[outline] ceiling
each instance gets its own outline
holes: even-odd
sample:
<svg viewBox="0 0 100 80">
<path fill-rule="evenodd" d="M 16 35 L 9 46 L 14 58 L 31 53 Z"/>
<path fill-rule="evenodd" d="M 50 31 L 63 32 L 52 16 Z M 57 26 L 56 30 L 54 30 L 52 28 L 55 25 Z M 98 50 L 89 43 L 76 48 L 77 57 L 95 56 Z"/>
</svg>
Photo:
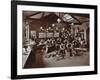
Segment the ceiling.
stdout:
<svg viewBox="0 0 100 80">
<path fill-rule="evenodd" d="M 44 12 L 30 11 L 23 11 L 23 18 L 26 20 L 49 20 L 52 19 L 52 21 L 55 17 L 55 19 L 58 18 L 62 21 L 69 23 L 72 23 L 81 24 L 85 22 L 88 22 L 89 20 L 89 14 L 85 14 L 79 13 L 81 14 L 77 13 L 79 14 L 73 13 L 63 13 L 59 12 L 61 13 L 57 12 Z M 48 18 L 49 18 L 50 19 L 48 19 Z M 57 21 L 57 20 L 56 19 L 56 21 Z"/>
</svg>

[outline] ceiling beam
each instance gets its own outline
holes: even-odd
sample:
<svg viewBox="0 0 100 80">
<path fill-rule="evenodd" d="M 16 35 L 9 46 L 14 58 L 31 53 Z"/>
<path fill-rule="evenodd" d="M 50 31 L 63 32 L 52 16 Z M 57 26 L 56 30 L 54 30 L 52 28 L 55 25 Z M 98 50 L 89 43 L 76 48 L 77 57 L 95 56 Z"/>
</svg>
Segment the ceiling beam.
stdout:
<svg viewBox="0 0 100 80">
<path fill-rule="evenodd" d="M 78 21 L 79 25 L 80 24 L 82 23 L 75 17 L 73 15 L 69 14 L 69 15 L 73 16 L 71 17 Z"/>
<path fill-rule="evenodd" d="M 44 13 L 45 14 L 43 11 L 41 18 L 44 17 Z"/>
<path fill-rule="evenodd" d="M 30 18 L 30 17 L 38 14 L 42 12 L 37 12 L 35 13 L 30 15 L 25 18 Z"/>
<path fill-rule="evenodd" d="M 78 16 L 82 17 L 89 18 L 89 14 L 83 14 L 79 13 L 81 14 L 75 13 L 67 13 L 74 16 Z"/>
<path fill-rule="evenodd" d="M 28 20 L 32 20 L 35 21 L 33 20 L 37 21 L 41 21 L 41 19 L 29 18 L 25 19 Z"/>
</svg>

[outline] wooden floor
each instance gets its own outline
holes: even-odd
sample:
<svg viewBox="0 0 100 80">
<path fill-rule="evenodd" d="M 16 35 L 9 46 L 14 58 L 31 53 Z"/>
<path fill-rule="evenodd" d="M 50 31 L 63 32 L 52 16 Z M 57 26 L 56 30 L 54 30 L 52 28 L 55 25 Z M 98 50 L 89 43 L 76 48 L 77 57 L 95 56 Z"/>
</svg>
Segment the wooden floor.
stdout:
<svg viewBox="0 0 100 80">
<path fill-rule="evenodd" d="M 89 64 L 89 54 L 90 56 L 89 52 L 83 52 L 81 56 L 75 56 L 69 57 L 69 55 L 66 55 L 66 58 L 61 60 L 57 61 L 57 58 L 52 58 L 54 57 L 49 58 L 45 58 L 43 57 L 43 53 L 41 47 L 39 48 L 34 47 L 31 52 L 24 66 L 24 70 L 26 68 L 38 68 L 53 67 L 63 67 L 67 66 L 65 67 L 70 66 L 88 66 Z M 54 51 L 50 53 L 55 53 L 55 51 Z"/>
</svg>

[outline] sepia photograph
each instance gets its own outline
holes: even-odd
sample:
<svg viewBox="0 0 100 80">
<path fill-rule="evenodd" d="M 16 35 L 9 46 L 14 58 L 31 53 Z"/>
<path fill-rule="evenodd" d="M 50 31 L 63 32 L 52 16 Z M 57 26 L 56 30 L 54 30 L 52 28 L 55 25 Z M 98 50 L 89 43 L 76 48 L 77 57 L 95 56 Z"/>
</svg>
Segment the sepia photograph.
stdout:
<svg viewBox="0 0 100 80">
<path fill-rule="evenodd" d="M 89 48 L 90 41 L 89 43 L 90 37 L 89 31 L 90 29 L 90 15 L 88 14 L 78 13 L 56 12 L 52 12 L 34 11 L 24 11 L 22 12 L 23 26 L 23 32 L 22 30 L 23 35 L 22 44 L 23 44 L 22 53 L 22 61 L 23 69 L 32 68 L 43 68 L 52 67 L 56 67 L 81 66 L 88 66 L 90 62 L 89 63 L 89 59 L 90 53 Z"/>
<path fill-rule="evenodd" d="M 47 77 L 70 76 L 75 75 L 80 75 L 97 74 L 97 6 L 89 5 L 68 4 L 54 3 L 33 2 L 23 1 L 12 1 L 11 9 L 12 13 L 11 22 L 12 22 L 11 29 L 11 43 L 12 47 L 11 52 L 11 69 L 12 75 L 11 73 L 12 79 L 32 78 Z"/>
</svg>

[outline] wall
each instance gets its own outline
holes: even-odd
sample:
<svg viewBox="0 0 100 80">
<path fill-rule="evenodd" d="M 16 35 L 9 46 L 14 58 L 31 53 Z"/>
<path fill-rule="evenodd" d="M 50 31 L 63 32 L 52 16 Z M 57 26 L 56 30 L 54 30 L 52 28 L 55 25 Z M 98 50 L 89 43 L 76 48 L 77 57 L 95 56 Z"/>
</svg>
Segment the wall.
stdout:
<svg viewBox="0 0 100 80">
<path fill-rule="evenodd" d="M 10 47 L 11 41 L 11 24 L 10 20 L 11 21 L 10 6 L 10 0 L 0 0 L 0 29 L 1 27 L 0 32 L 0 80 L 10 80 L 10 68 L 11 62 L 10 64 L 11 60 L 9 59 L 11 59 L 10 54 L 10 49 L 11 45 Z M 100 74 L 97 75 L 91 75 L 77 76 L 63 77 L 47 78 L 31 79 L 32 80 L 100 80 Z M 53 2 L 68 3 L 73 3 L 78 4 L 76 3 L 81 4 L 91 4 L 95 5 L 97 4 L 98 6 L 98 10 L 99 8 L 98 14 L 100 14 L 100 4 L 99 6 L 100 0 L 35 0 L 38 1 Z M 100 34 L 100 27 L 98 27 L 98 34 Z M 100 54 L 98 54 L 98 61 L 100 61 Z M 98 40 L 99 41 L 98 44 L 100 44 L 100 36 L 97 37 L 99 37 Z M 98 50 L 99 52 L 97 53 L 100 53 L 100 49 L 99 51 L 100 45 L 97 46 L 99 47 Z M 97 21 L 100 21 L 100 15 L 98 16 L 99 20 Z M 99 63 L 99 67 L 100 67 L 100 62 L 97 63 Z M 100 23 L 97 24 L 100 26 Z M 100 69 L 99 68 L 99 73 L 100 73 Z"/>
<path fill-rule="evenodd" d="M 86 22 L 80 25 L 77 25 L 73 26 L 76 32 L 77 27 L 78 28 L 80 29 L 78 30 L 84 31 L 84 37 L 85 41 L 86 39 L 88 35 L 89 34 L 86 34 L 87 29 L 91 27 L 87 26 L 88 22 Z"/>
</svg>

